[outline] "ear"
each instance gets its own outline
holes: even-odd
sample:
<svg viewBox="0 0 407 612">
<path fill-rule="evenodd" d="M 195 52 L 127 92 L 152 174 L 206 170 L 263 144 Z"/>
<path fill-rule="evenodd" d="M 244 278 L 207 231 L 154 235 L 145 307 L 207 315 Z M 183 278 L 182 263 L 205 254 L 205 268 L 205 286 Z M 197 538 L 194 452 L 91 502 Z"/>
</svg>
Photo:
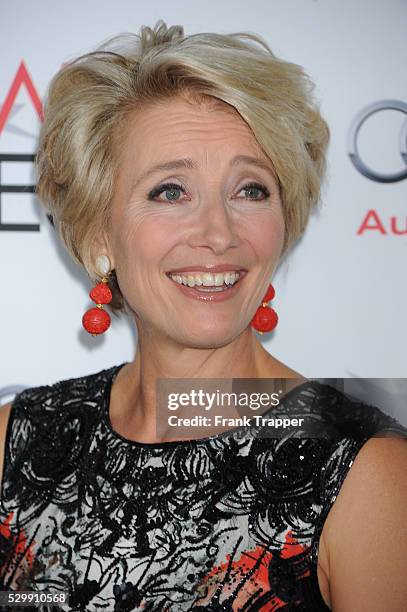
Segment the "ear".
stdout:
<svg viewBox="0 0 407 612">
<path fill-rule="evenodd" d="M 107 256 L 110 260 L 111 270 L 115 269 L 115 261 L 112 249 L 111 248 L 109 239 L 106 230 L 100 230 L 94 239 L 91 250 L 92 261 L 95 262 L 98 256 L 103 255 Z"/>
</svg>

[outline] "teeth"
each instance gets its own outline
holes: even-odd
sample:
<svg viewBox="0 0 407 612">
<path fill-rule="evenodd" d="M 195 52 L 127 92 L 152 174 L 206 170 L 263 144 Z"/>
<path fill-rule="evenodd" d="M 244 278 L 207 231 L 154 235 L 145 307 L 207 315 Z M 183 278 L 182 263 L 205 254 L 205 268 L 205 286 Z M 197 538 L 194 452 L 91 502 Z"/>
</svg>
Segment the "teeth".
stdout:
<svg viewBox="0 0 407 612">
<path fill-rule="evenodd" d="M 170 274 L 171 278 L 176 282 L 190 287 L 198 286 L 211 287 L 220 287 L 224 285 L 230 286 L 235 284 L 240 277 L 240 272 L 226 272 L 224 273 L 201 273 L 179 274 Z"/>
</svg>

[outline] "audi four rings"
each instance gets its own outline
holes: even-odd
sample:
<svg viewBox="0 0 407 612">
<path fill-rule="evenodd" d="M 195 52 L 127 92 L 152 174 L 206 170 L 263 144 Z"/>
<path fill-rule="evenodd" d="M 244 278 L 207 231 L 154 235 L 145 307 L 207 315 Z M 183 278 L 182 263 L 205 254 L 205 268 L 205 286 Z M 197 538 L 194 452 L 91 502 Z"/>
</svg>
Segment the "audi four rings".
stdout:
<svg viewBox="0 0 407 612">
<path fill-rule="evenodd" d="M 390 174 L 383 174 L 375 171 L 368 167 L 362 160 L 358 149 L 357 140 L 360 129 L 364 122 L 374 113 L 385 110 L 395 110 L 407 114 L 407 103 L 397 100 L 382 100 L 365 106 L 355 117 L 350 127 L 348 135 L 348 154 L 353 164 L 360 173 L 372 180 L 383 183 L 388 183 L 397 182 L 407 178 L 407 117 L 404 122 L 400 134 L 400 154 L 403 161 L 406 166 L 406 169 Z"/>
</svg>

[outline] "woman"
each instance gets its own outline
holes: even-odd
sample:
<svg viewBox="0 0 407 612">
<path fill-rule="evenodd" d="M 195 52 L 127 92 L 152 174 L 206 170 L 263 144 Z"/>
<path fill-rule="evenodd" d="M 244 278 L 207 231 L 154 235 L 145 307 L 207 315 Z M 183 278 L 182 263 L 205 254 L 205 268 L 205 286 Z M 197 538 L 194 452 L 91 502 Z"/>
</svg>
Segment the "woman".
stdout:
<svg viewBox="0 0 407 612">
<path fill-rule="evenodd" d="M 310 212 L 318 201 L 329 131 L 311 97 L 312 85 L 300 67 L 276 58 L 261 38 L 248 34 L 184 36 L 182 26 L 168 27 L 160 20 L 153 29 L 142 27 L 139 37 L 124 37 L 65 66 L 51 81 L 37 155 L 38 192 L 72 256 L 99 282 L 91 297 L 98 306 L 84 316 L 84 327 L 93 334 L 105 332 L 110 322 L 102 305 L 110 302 L 116 311 L 126 308 L 137 325 L 138 345 L 134 361 L 92 375 L 24 391 L 2 411 L 3 470 L 1 520 L 1 582 L 3 589 L 69 592 L 69 610 L 274 610 L 284 607 L 306 610 L 399 611 L 405 607 L 406 491 L 399 482 L 407 467 L 405 439 L 373 436 L 380 430 L 401 430 L 397 423 L 379 411 L 342 395 L 332 387 L 309 381 L 265 351 L 254 330 L 272 330 L 278 318 L 267 304 L 274 294 L 269 284 L 278 263 L 304 231 Z M 310 434 L 267 436 L 262 427 L 234 428 L 218 435 L 170 439 L 170 432 L 156 433 L 156 381 L 176 379 L 292 379 L 290 390 L 266 414 L 304 416 L 313 426 Z"/>
</svg>

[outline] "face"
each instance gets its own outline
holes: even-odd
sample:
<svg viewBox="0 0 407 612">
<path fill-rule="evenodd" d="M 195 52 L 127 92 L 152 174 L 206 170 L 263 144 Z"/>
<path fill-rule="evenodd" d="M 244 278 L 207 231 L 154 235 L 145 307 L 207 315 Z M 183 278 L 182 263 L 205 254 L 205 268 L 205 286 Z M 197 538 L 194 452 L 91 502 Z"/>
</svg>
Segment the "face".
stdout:
<svg viewBox="0 0 407 612">
<path fill-rule="evenodd" d="M 116 273 L 120 288 L 135 317 L 140 332 L 161 334 L 184 346 L 205 348 L 222 346 L 231 342 L 247 328 L 266 291 L 282 251 L 284 236 L 284 222 L 277 181 L 270 160 L 261 150 L 250 129 L 234 108 L 224 103 L 218 104 L 191 102 L 180 96 L 137 112 L 130 122 L 125 140 L 121 145 L 121 163 L 112 206 L 112 220 L 107 249 Z"/>
</svg>

